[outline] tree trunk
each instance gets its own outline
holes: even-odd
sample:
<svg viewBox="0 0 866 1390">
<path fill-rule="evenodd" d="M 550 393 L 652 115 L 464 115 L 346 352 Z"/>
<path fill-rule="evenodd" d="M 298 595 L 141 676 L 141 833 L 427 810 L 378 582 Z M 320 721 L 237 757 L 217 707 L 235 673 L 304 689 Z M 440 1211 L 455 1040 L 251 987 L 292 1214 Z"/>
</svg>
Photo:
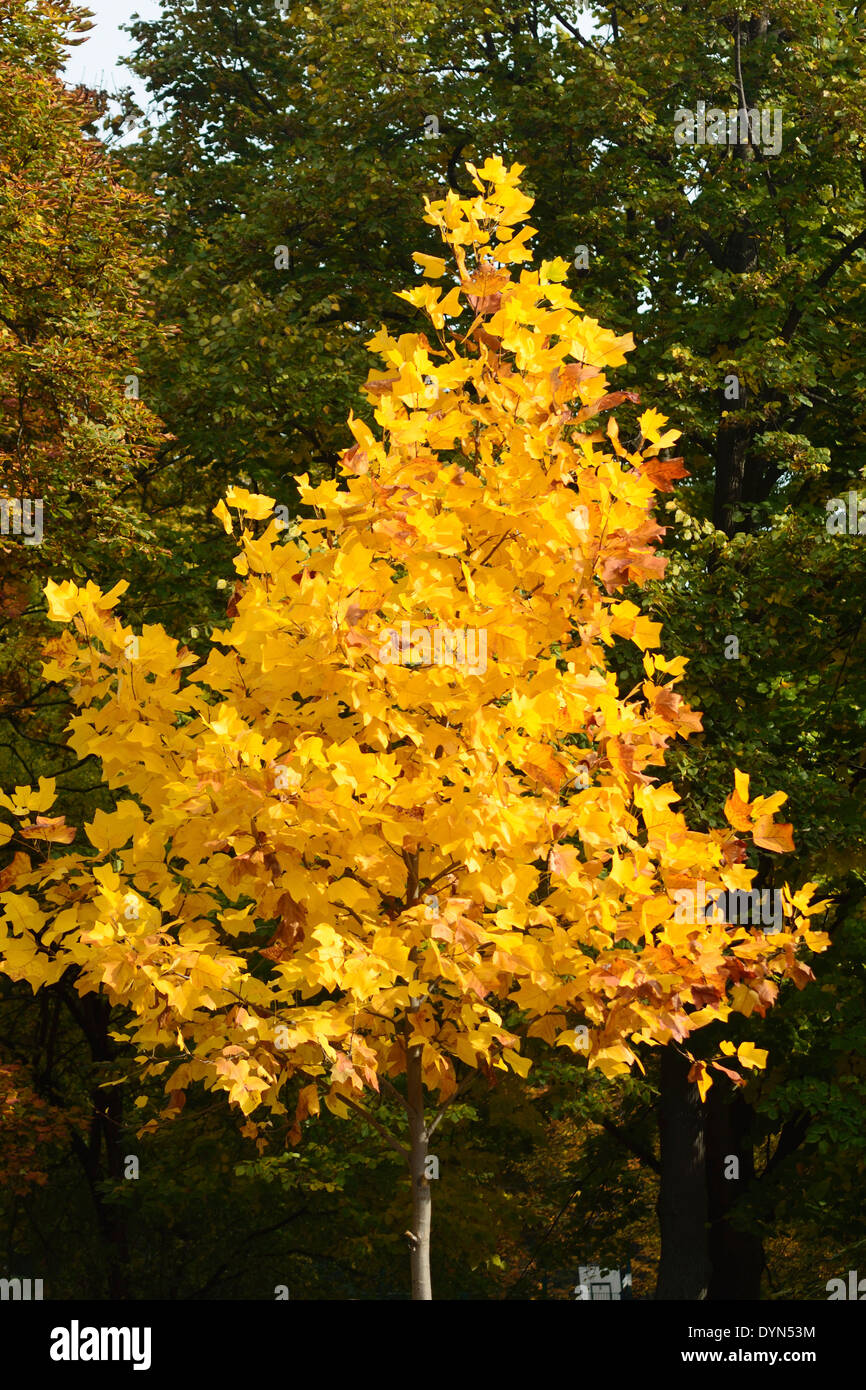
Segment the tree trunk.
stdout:
<svg viewBox="0 0 866 1390">
<path fill-rule="evenodd" d="M 88 1041 L 95 1079 L 91 1089 L 91 1119 L 87 1144 L 73 1130 L 71 1143 L 82 1164 L 94 1206 L 106 1258 L 106 1274 L 109 1300 L 127 1300 L 129 1255 L 125 1209 L 105 1199 L 100 1186 L 107 1178 L 118 1184 L 122 1181 L 124 1164 L 121 1143 L 123 1096 L 121 1087 L 106 1088 L 100 1084 L 104 1065 L 113 1060 L 116 1051 L 110 1037 L 111 1009 L 107 999 L 89 993 L 72 1012 Z"/>
<path fill-rule="evenodd" d="M 661 1174 L 658 1207 L 661 1241 L 661 1253 L 655 1299 L 660 1300 L 706 1300 L 710 1275 L 707 1224 L 708 1218 L 702 1106 L 697 1087 L 687 1079 L 689 1063 L 671 1044 L 662 1049 L 659 1121 Z"/>
<path fill-rule="evenodd" d="M 707 1297 L 711 1301 L 743 1300 L 756 1301 L 761 1298 L 761 1276 L 765 1261 L 762 1240 L 756 1232 L 740 1230 L 729 1223 L 729 1217 L 754 1179 L 754 1152 L 751 1138 L 752 1108 L 738 1093 L 732 1099 L 724 1093 L 728 1087 L 716 1080 L 705 1103 L 705 1130 L 709 1228 L 708 1245 L 712 1269 Z"/>
<path fill-rule="evenodd" d="M 432 1196 L 430 1182 L 426 1174 L 428 1147 L 428 1136 L 424 1112 L 424 1096 L 421 1069 L 422 1045 L 414 1045 L 407 1049 L 407 1095 L 409 1110 L 410 1153 L 409 1162 L 412 1196 L 413 1217 L 411 1251 L 412 1300 L 432 1300 L 430 1265 L 430 1240 L 432 1209 Z"/>
<path fill-rule="evenodd" d="M 714 526 L 730 537 L 744 528 L 734 515 L 744 498 L 747 459 L 753 431 L 736 419 L 729 419 L 719 425 L 716 442 L 716 458 L 713 521 Z"/>
</svg>

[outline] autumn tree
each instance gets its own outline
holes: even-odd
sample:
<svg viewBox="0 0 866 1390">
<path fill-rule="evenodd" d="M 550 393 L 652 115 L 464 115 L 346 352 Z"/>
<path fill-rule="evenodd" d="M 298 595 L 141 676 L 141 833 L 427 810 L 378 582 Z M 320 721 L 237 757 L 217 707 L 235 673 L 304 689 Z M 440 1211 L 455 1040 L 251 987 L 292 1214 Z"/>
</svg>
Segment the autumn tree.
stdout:
<svg viewBox="0 0 866 1390">
<path fill-rule="evenodd" d="M 604 323 L 637 337 L 619 384 L 650 383 L 682 427 L 690 471 L 658 505 L 674 517 L 662 544 L 671 559 L 663 589 L 650 585 L 650 615 L 664 620 L 670 648 L 690 658 L 683 693 L 704 715 L 704 732 L 679 749 L 671 766 L 689 819 L 703 824 L 727 794 L 732 760 L 760 772 L 762 790 L 785 784 L 798 831 L 796 878 L 819 880 L 836 947 L 820 961 L 821 991 L 785 995 L 766 1023 L 748 1022 L 779 1061 L 734 1115 L 723 1085 L 701 1106 L 686 1072 L 664 1077 L 701 1126 L 692 1164 L 669 1182 L 697 1240 L 691 1267 L 712 1265 L 708 1297 L 760 1297 L 765 1238 L 809 1208 L 819 1228 L 835 1220 L 840 1234 L 861 1218 L 853 1184 L 864 1154 L 852 1115 L 865 1101 L 862 973 L 863 839 L 864 568 L 858 539 L 825 536 L 825 502 L 860 487 L 863 446 L 864 199 L 861 17 L 856 4 L 770 3 L 738 16 L 729 4 L 581 4 L 568 0 L 371 0 L 363 6 L 336 0 L 280 8 L 270 0 L 212 0 L 206 7 L 166 0 L 159 20 L 133 23 L 137 65 L 161 111 L 132 158 L 146 187 L 159 189 L 170 225 L 154 286 L 164 315 L 184 328 L 174 347 L 146 353 L 146 373 L 176 440 L 163 445 L 158 466 L 178 504 L 204 513 L 240 468 L 290 505 L 299 468 L 320 476 L 335 456 L 346 409 L 355 402 L 364 339 L 383 321 L 393 335 L 408 330 L 404 306 L 389 295 L 416 244 L 413 211 L 419 196 L 466 185 L 460 158 L 494 149 L 527 165 L 539 254 L 572 258 L 582 298 Z M 758 107 L 772 118 L 769 141 L 677 143 L 678 114 L 701 103 L 726 112 Z M 184 527 L 183 547 L 199 575 L 218 573 L 205 527 Z M 719 1181 L 733 1126 L 745 1176 L 739 1184 Z M 793 1163 L 810 1171 L 806 1203 L 788 1197 Z M 774 887 L 772 856 L 751 850 L 761 886 Z M 680 1248 L 665 1261 L 661 1289 L 684 1269 Z M 735 1218 L 748 1227 L 751 1250 L 730 1239 Z M 619 419 L 626 438 L 637 428 L 626 402 Z M 767 1143 L 775 1157 L 763 1170 L 756 1150 Z M 647 1099 L 659 1088 L 648 1066 Z"/>
<path fill-rule="evenodd" d="M 3 0 L 0 48 L 0 129 L 4 154 L 0 175 L 0 242 L 3 270 L 0 280 L 0 489 L 5 505 L 0 545 L 4 556 L 4 617 L 19 616 L 31 600 L 28 577 L 43 579 L 58 568 L 93 573 L 102 548 L 130 549 L 149 540 L 144 515 L 122 494 L 136 484 L 163 432 L 139 390 L 138 357 L 145 340 L 158 335 L 139 285 L 150 260 L 140 249 L 156 216 L 154 200 L 131 187 L 129 177 L 113 167 L 92 128 L 100 109 L 94 95 L 66 88 L 58 74 L 65 42 L 80 42 L 85 25 L 81 11 Z"/>
<path fill-rule="evenodd" d="M 78 44 L 89 26 L 82 11 L 70 6 L 3 0 L 0 6 L 0 261 L 0 721 L 3 776 L 34 777 L 45 768 L 43 751 L 64 723 L 54 717 L 59 697 L 39 678 L 38 655 L 45 628 L 41 589 L 48 576 L 59 571 L 100 580 L 120 564 L 162 551 L 143 496 L 143 482 L 164 432 L 140 388 L 138 357 L 146 341 L 165 336 L 154 323 L 140 280 L 153 261 L 143 247 L 158 216 L 153 198 L 132 187 L 129 175 L 112 163 L 93 129 L 102 108 L 96 94 L 67 88 L 60 76 L 65 44 Z M 48 765 L 59 769 L 55 750 Z"/>
<path fill-rule="evenodd" d="M 203 663 L 156 624 L 136 633 L 113 612 L 126 588 L 48 582 L 50 615 L 73 626 L 51 645 L 45 677 L 69 683 L 79 711 L 69 727 L 70 748 L 99 757 L 116 809 L 97 813 L 74 849 L 32 863 L 29 848 L 73 844 L 78 832 L 51 811 L 57 789 L 48 778 L 2 797 L 14 857 L 5 876 L 3 971 L 42 989 L 70 973 L 81 996 L 101 995 L 128 1010 L 125 1028 L 145 1075 L 162 1075 L 171 1114 L 194 1082 L 224 1094 L 247 1118 L 244 1132 L 262 1144 L 300 1082 L 289 1139 L 323 1102 L 338 1115 L 357 1112 L 405 1157 L 412 1186 L 412 1296 L 430 1299 L 431 1134 L 472 1071 L 527 1073 L 522 1035 L 568 1049 L 611 1078 L 629 1071 L 646 1047 L 677 1053 L 703 1098 L 717 1071 L 738 1084 L 767 1054 L 723 1038 L 710 1058 L 695 1055 L 690 1037 L 711 1023 L 769 1008 L 784 977 L 801 986 L 812 976 L 796 950 L 826 945 L 810 927 L 812 885 L 781 891 L 784 918 L 775 934 L 747 928 L 724 911 L 681 913 L 682 893 L 749 892 L 748 840 L 772 853 L 792 849 L 791 826 L 773 821 L 785 795 L 749 797 L 749 777 L 736 769 L 722 827 L 697 832 L 675 808 L 674 786 L 653 776 L 673 738 L 700 730 L 700 719 L 674 690 L 686 663 L 659 654 L 659 628 L 621 593 L 663 573 L 652 509 L 656 489 L 683 472 L 665 416 L 645 409 L 634 446 L 620 440 L 607 375 L 633 346 L 581 311 L 566 286 L 562 259 L 531 267 L 529 199 L 519 188 L 520 169 L 495 158 L 467 170 L 476 192 L 424 204 L 451 260 L 417 252 L 420 279 L 400 297 L 428 317 L 428 331 L 393 337 L 383 328 L 368 344 L 384 364 L 366 380 L 377 429 L 352 416 L 339 479 L 300 487 L 315 516 L 287 528 L 271 497 L 232 487 L 216 510 L 228 534 L 241 527 L 228 620 Z M 610 663 L 619 643 L 637 652 L 642 678 L 624 694 Z M 376 1114 L 377 1094 L 402 1107 L 408 1133 L 390 1131 Z"/>
<path fill-rule="evenodd" d="M 4 783 L 54 775 L 66 808 L 90 815 L 106 793 L 94 783 L 89 762 L 72 757 L 61 736 L 70 711 L 67 693 L 42 677 L 38 655 L 48 632 L 42 588 L 48 575 L 60 572 L 103 583 L 119 566 L 140 577 L 139 591 L 158 604 L 147 566 L 165 560 L 180 531 L 167 534 L 153 505 L 151 472 L 164 431 L 152 409 L 139 358 L 145 344 L 165 336 L 154 321 L 141 278 L 152 265 L 153 227 L 159 217 L 153 197 L 133 187 L 129 173 L 114 162 L 94 129 L 105 106 L 97 94 L 68 87 L 61 76 L 67 45 L 80 44 L 89 27 L 85 13 L 74 5 L 4 0 L 0 4 L 0 568 L 0 778 Z M 112 1051 L 110 1010 L 105 1000 L 81 1001 L 62 983 L 19 1011 L 23 990 L 6 984 L 2 994 L 2 1064 L 28 1080 L 8 1089 L 10 1129 L 44 1133 L 35 1101 L 71 1116 L 89 1093 L 94 1111 L 83 1126 L 70 1123 L 64 1128 L 94 1200 L 96 1224 L 107 1233 L 115 1219 L 102 1197 L 100 1183 L 118 1164 L 120 1092 L 103 1088 L 100 1069 Z M 64 1098 L 55 1089 L 58 1053 L 77 1055 L 81 1073 Z M 122 1260 L 113 1261 L 112 1289 L 120 1293 Z M 60 1017 L 71 1020 L 72 1038 Z"/>
</svg>

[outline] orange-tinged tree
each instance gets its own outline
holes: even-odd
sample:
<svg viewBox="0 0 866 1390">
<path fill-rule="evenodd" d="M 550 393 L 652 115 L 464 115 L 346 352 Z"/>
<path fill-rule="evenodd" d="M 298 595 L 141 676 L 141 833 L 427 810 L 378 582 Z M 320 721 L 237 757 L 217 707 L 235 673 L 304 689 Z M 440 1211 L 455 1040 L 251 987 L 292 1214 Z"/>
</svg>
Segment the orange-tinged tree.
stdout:
<svg viewBox="0 0 866 1390">
<path fill-rule="evenodd" d="M 82 1125 L 83 1117 L 80 1112 L 66 1113 L 40 1095 L 33 1085 L 33 1078 L 20 1062 L 0 1063 L 0 1185 L 14 1196 L 27 1196 L 34 1186 L 44 1186 L 49 1182 L 48 1159 L 52 1150 L 67 1146 L 72 1127 Z"/>
<path fill-rule="evenodd" d="M 750 889 L 744 834 L 769 850 L 791 849 L 791 827 L 772 820 L 785 795 L 749 798 L 749 777 L 737 771 L 723 829 L 691 830 L 677 811 L 674 787 L 653 777 L 671 740 L 701 727 L 673 689 L 686 663 L 657 654 L 659 631 L 621 591 L 663 573 L 652 509 L 656 488 L 683 471 L 667 454 L 678 435 L 655 409 L 643 412 L 634 448 L 598 419 L 624 398 L 606 380 L 631 346 L 582 313 L 566 286 L 564 261 L 532 267 L 520 171 L 494 158 L 471 172 L 478 196 L 426 203 L 454 261 L 418 254 L 423 279 L 402 296 L 428 316 L 429 332 L 371 340 L 384 365 L 365 385 L 376 404 L 376 434 L 354 417 L 339 479 L 302 490 L 313 516 L 287 530 L 274 515 L 274 499 L 233 488 L 215 511 L 240 544 L 228 621 L 203 664 L 157 626 L 136 634 L 114 612 L 125 588 L 48 584 L 50 614 L 69 629 L 49 649 L 45 676 L 70 683 L 79 712 L 69 726 L 70 747 L 99 757 L 117 806 L 85 826 L 86 845 L 53 809 L 52 782 L 2 797 L 15 856 L 3 878 L 4 972 L 42 988 L 72 968 L 80 992 L 100 990 L 129 1010 L 128 1030 L 144 1072 L 165 1074 L 169 1113 L 194 1081 L 225 1094 L 244 1113 L 286 1113 L 286 1083 L 301 1079 L 291 1136 L 323 1100 L 340 1115 L 359 1110 L 407 1157 L 413 1192 L 413 1297 L 430 1298 L 429 1138 L 464 1069 L 528 1071 L 522 1035 L 573 1049 L 612 1077 L 639 1062 L 639 1043 L 687 1048 L 691 1032 L 732 1012 L 765 1011 L 784 977 L 808 980 L 797 946 L 822 949 L 827 938 L 809 929 L 812 885 L 784 892 L 784 927 L 773 935 L 720 920 L 679 920 L 680 890 Z M 609 663 L 617 639 L 641 650 L 645 680 L 623 695 Z M 692 1075 L 705 1095 L 713 1066 L 762 1066 L 765 1053 L 724 1043 L 716 1063 L 693 1060 Z M 385 1129 L 370 1106 L 383 1090 L 407 1109 L 408 1142 Z M 28 851 L 47 843 L 47 858 L 34 865 Z M 248 1132 L 264 1144 L 260 1121 L 247 1119 Z"/>
</svg>

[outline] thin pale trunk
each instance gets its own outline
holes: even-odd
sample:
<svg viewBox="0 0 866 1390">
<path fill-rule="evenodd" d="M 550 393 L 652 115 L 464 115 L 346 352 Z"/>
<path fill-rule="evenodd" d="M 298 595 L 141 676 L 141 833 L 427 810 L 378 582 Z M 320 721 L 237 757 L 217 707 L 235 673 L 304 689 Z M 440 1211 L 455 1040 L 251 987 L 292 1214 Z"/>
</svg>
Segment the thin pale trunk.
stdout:
<svg viewBox="0 0 866 1390">
<path fill-rule="evenodd" d="M 412 1193 L 413 1218 L 411 1247 L 412 1300 L 432 1300 L 430 1265 L 430 1240 L 432 1209 L 432 1195 L 430 1181 L 426 1175 L 428 1148 L 428 1138 L 424 1110 L 424 1095 L 421 1068 L 422 1045 L 414 1045 L 407 1050 L 407 1095 L 409 1110 L 410 1153 L 409 1162 Z"/>
</svg>

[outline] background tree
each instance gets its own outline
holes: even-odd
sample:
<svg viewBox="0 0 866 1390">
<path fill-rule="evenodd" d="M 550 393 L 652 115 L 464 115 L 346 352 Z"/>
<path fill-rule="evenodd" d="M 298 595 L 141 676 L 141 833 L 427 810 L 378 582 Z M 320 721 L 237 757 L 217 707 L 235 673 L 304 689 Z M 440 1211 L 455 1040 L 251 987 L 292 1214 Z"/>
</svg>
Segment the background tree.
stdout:
<svg viewBox="0 0 866 1390">
<path fill-rule="evenodd" d="M 59 76 L 67 44 L 77 44 L 90 26 L 75 6 L 3 0 L 0 6 L 0 563 L 0 778 L 6 783 L 54 775 L 67 810 L 83 817 L 111 799 L 93 785 L 92 762 L 71 756 L 61 737 L 72 707 L 64 690 L 42 677 L 38 655 L 48 632 L 41 589 L 51 573 L 70 573 L 99 582 L 120 565 L 139 577 L 146 611 L 179 595 L 193 557 L 174 563 L 170 548 L 183 536 L 184 513 L 178 508 L 167 526 L 160 519 L 156 450 L 166 436 L 151 407 L 140 361 L 142 347 L 168 336 L 154 321 L 141 280 L 154 261 L 146 244 L 157 240 L 158 207 L 110 157 L 95 131 L 105 103 L 93 93 L 69 89 Z M 123 1289 L 123 1234 L 101 1192 L 106 1176 L 120 1177 L 120 1090 L 101 1087 L 113 1054 L 110 1013 L 102 1001 L 80 1001 L 62 980 L 43 998 L 22 1007 L 20 992 L 4 980 L 0 1006 L 2 1061 L 24 1079 L 9 1092 L 20 1114 L 9 1121 L 23 1133 L 33 1115 L 28 1093 L 49 1108 L 82 1166 L 89 1208 L 108 1244 L 112 1292 Z M 30 1208 L 11 1190 L 8 1232 L 19 1232 Z M 68 1048 L 76 1058 L 75 1069 L 62 1064 Z M 168 572 L 162 589 L 154 580 L 163 566 Z"/>
</svg>

